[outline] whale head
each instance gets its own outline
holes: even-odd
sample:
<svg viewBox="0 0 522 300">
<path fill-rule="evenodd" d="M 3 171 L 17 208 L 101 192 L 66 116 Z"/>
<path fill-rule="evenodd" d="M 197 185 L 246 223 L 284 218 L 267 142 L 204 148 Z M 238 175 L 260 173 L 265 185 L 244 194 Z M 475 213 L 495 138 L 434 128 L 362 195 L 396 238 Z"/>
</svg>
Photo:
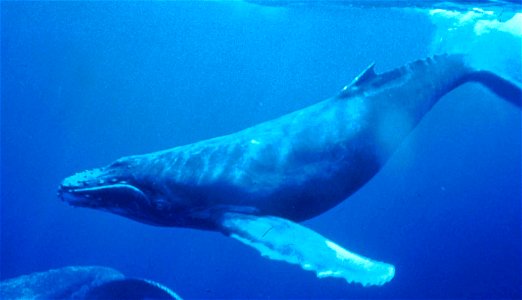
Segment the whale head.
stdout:
<svg viewBox="0 0 522 300">
<path fill-rule="evenodd" d="M 171 195 L 167 196 L 168 191 L 164 189 L 156 182 L 154 166 L 147 163 L 145 158 L 136 157 L 124 157 L 105 167 L 80 172 L 64 179 L 58 189 L 58 197 L 75 207 L 84 207 L 111 212 L 143 223 L 162 226 L 175 226 L 177 222 L 183 222 L 175 217 L 182 209 L 182 205 Z"/>
</svg>

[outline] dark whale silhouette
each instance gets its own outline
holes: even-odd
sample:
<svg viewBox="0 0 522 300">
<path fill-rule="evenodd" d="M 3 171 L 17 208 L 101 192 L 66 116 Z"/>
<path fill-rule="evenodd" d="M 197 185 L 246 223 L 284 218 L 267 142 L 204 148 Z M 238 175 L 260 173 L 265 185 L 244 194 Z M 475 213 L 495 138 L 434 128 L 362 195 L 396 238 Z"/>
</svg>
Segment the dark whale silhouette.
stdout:
<svg viewBox="0 0 522 300">
<path fill-rule="evenodd" d="M 382 74 L 376 74 L 372 64 L 336 96 L 303 109 L 233 134 L 149 154 L 124 157 L 105 167 L 79 173 L 64 180 L 59 189 L 59 196 L 72 205 L 104 210 L 152 225 L 186 227 L 219 231 L 255 248 L 269 258 L 286 261 L 316 272 L 319 277 L 338 277 L 365 285 L 380 285 L 392 279 L 395 271 L 392 265 L 372 260 L 348 251 L 317 233 L 296 223 L 318 215 L 340 203 L 366 183 L 379 171 L 395 150 L 440 98 L 455 88 L 467 82 L 476 82 L 485 86 L 502 98 L 520 108 L 522 92 L 519 86 L 491 72 L 475 70 L 466 61 L 465 55 L 440 55 L 414 62 Z"/>
<path fill-rule="evenodd" d="M 0 299 L 6 300 L 25 299 L 83 299 L 87 300 L 104 299 L 126 299 L 130 300 L 153 299 L 172 299 L 181 300 L 181 298 L 169 289 L 156 282 L 144 279 L 128 278 L 116 270 L 111 268 L 98 266 L 69 266 L 63 268 L 34 273 L 17 277 L 0 282 Z"/>
</svg>

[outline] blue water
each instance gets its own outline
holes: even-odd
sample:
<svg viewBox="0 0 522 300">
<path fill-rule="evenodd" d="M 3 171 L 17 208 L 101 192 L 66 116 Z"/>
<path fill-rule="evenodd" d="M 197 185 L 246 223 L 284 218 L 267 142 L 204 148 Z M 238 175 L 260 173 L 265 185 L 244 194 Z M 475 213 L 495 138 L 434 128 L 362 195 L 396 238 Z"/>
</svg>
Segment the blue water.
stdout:
<svg viewBox="0 0 522 300">
<path fill-rule="evenodd" d="M 369 64 L 375 62 L 378 73 L 430 55 L 437 29 L 425 12 L 397 9 L 319 7 L 266 7 L 248 3 L 214 2 L 152 3 L 118 2 L 2 2 L 1 23 L 1 236 L 0 279 L 70 265 L 102 265 L 112 267 L 129 276 L 149 278 L 164 284 L 187 298 L 520 298 L 522 289 L 521 260 L 521 112 L 478 85 L 466 84 L 444 97 L 402 145 L 382 171 L 362 189 L 334 209 L 303 224 L 351 250 L 396 265 L 396 277 L 385 286 L 365 288 L 336 279 L 320 279 L 298 267 L 261 258 L 257 252 L 218 233 L 186 229 L 153 227 L 103 212 L 70 207 L 56 198 L 56 187 L 63 178 L 82 170 L 105 165 L 122 156 L 155 151 L 233 132 L 317 102 L 335 94 Z M 487 54 L 493 58 L 506 53 Z"/>
</svg>

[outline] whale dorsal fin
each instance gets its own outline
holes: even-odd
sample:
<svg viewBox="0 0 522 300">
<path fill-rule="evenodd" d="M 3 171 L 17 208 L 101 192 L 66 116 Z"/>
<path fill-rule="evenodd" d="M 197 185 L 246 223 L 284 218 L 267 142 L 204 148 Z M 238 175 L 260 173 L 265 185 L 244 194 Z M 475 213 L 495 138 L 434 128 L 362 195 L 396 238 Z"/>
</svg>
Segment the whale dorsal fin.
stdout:
<svg viewBox="0 0 522 300">
<path fill-rule="evenodd" d="M 360 85 L 365 82 L 370 80 L 375 77 L 376 77 L 377 73 L 376 75 L 374 68 L 375 66 L 375 62 L 373 62 L 364 70 L 352 81 L 351 85 Z"/>
<path fill-rule="evenodd" d="M 375 65 L 374 61 L 364 70 L 356 77 L 354 79 L 350 84 L 344 87 L 338 95 L 337 97 L 340 98 L 345 98 L 347 97 L 355 91 L 361 86 L 365 83 L 370 81 L 376 77 L 377 75 L 374 70 Z"/>
<path fill-rule="evenodd" d="M 336 244 L 310 229 L 285 219 L 271 216 L 258 216 L 246 214 L 228 212 L 223 214 L 219 222 L 222 232 L 259 251 L 261 255 L 272 259 L 299 265 L 306 270 L 315 271 L 319 278 L 328 277 L 342 278 L 349 282 L 357 282 L 364 286 L 371 285 L 382 285 L 394 277 L 394 267 L 388 264 L 372 260 L 349 251 Z"/>
</svg>

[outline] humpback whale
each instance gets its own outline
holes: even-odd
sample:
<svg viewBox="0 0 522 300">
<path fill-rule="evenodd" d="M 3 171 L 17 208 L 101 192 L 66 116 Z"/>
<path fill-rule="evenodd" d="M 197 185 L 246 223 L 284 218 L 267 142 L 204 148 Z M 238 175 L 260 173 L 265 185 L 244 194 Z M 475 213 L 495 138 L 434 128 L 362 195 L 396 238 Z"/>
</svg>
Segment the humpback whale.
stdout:
<svg viewBox="0 0 522 300">
<path fill-rule="evenodd" d="M 372 64 L 335 96 L 300 110 L 232 134 L 148 154 L 123 157 L 107 166 L 78 173 L 63 180 L 58 190 L 59 197 L 73 206 L 103 210 L 152 225 L 195 228 L 220 232 L 258 250 L 265 257 L 299 265 L 304 269 L 316 272 L 318 277 L 336 277 L 364 285 L 381 285 L 391 280 L 396 272 L 393 265 L 368 258 L 350 251 L 298 223 L 321 214 L 343 201 L 371 179 L 382 167 L 401 143 L 439 99 L 455 88 L 467 82 L 475 82 L 483 85 L 501 98 L 520 108 L 522 95 L 520 86 L 491 72 L 472 68 L 463 54 L 445 54 L 413 62 L 379 75 Z"/>
</svg>

